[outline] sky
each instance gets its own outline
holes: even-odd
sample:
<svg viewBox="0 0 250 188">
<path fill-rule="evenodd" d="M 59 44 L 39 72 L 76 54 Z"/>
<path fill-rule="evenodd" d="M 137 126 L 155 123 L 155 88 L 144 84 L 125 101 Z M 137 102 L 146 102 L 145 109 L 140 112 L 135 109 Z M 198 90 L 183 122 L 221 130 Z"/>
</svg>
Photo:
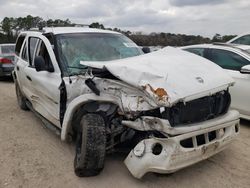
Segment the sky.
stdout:
<svg viewBox="0 0 250 188">
<path fill-rule="evenodd" d="M 94 22 L 102 23 L 106 27 L 119 28 L 123 30 L 129 30 L 133 32 L 140 31 L 144 33 L 158 32 L 173 33 L 200 35 L 208 37 L 212 37 L 216 32 L 222 35 L 237 34 L 246 32 L 250 32 L 250 26 L 248 18 L 250 18 L 250 0 L 70 0 L 0 0 L 0 17 L 1 21 L 5 17 L 23 17 L 28 15 L 39 16 L 45 19 L 70 19 L 72 22 L 82 24 L 90 24 Z"/>
</svg>

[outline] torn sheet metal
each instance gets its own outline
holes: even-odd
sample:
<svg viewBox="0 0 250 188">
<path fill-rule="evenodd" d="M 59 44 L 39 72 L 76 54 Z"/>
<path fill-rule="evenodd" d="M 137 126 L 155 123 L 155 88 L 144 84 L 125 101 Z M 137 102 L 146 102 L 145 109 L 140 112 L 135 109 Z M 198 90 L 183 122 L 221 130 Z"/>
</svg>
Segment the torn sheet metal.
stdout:
<svg viewBox="0 0 250 188">
<path fill-rule="evenodd" d="M 239 115 L 238 111 L 232 110 L 231 110 L 225 115 L 212 120 L 208 120 L 204 122 L 194 123 L 187 125 L 189 126 L 184 126 L 172 127 L 169 122 L 168 120 L 150 116 L 141 116 L 140 118 L 133 120 L 124 120 L 122 121 L 122 125 L 124 125 L 133 129 L 141 131 L 158 131 L 166 135 L 169 135 L 174 136 L 196 131 L 212 127 L 216 124 L 217 125 L 223 124 L 224 122 L 228 122 L 232 121 L 232 119 L 239 116 Z"/>
<path fill-rule="evenodd" d="M 223 71 L 220 67 L 201 57 L 172 47 L 166 47 L 164 49 L 144 55 L 117 60 L 102 62 L 81 61 L 81 64 L 95 68 L 106 69 L 115 76 L 125 82 L 144 91 L 160 105 L 170 105 L 181 100 L 185 101 L 192 100 L 198 96 L 200 97 L 212 94 L 212 92 L 217 92 L 216 88 L 220 88 L 217 90 L 221 90 L 225 89 L 234 82 L 232 78 Z"/>
<path fill-rule="evenodd" d="M 176 136 L 167 138 L 158 138 L 154 137 L 147 139 L 145 139 L 138 143 L 131 151 L 125 160 L 125 164 L 133 176 L 137 178 L 141 178 L 145 174 L 148 172 L 167 173 L 172 173 L 178 170 L 196 163 L 202 160 L 206 159 L 223 150 L 235 139 L 239 132 L 236 132 L 235 126 L 239 124 L 238 115 L 236 112 L 229 117 L 231 121 L 221 124 L 216 124 L 208 128 L 204 128 L 199 130 Z M 181 145 L 181 141 L 185 140 L 189 138 L 195 138 L 200 135 L 205 135 L 212 131 L 217 131 L 222 129 L 227 133 L 222 136 L 217 137 L 213 140 L 208 140 L 203 144 L 190 147 L 185 147 Z M 157 144 L 161 146 L 159 151 L 155 154 L 154 149 Z"/>
</svg>

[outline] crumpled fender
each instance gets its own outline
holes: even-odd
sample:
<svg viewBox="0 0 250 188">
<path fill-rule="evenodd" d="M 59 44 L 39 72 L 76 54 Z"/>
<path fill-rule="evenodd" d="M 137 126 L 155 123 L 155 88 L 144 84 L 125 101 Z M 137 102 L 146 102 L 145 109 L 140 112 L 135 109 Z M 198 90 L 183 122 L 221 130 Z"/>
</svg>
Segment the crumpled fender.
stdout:
<svg viewBox="0 0 250 188">
<path fill-rule="evenodd" d="M 102 94 L 99 96 L 98 96 L 94 94 L 85 94 L 87 95 L 82 95 L 76 98 L 72 101 L 69 104 L 65 113 L 63 122 L 62 126 L 61 135 L 61 140 L 66 141 L 67 137 L 67 135 L 71 127 L 71 122 L 75 111 L 79 108 L 84 104 L 89 102 L 92 101 L 108 102 L 113 103 L 120 107 L 122 107 L 122 104 L 118 102 L 120 101 L 118 97 Z"/>
</svg>

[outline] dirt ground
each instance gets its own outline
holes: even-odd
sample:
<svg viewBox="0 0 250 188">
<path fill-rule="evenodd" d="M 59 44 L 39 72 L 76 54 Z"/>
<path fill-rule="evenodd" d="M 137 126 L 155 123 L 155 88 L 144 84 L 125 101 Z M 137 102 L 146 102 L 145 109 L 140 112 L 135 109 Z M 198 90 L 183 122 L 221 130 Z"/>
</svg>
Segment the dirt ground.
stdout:
<svg viewBox="0 0 250 188">
<path fill-rule="evenodd" d="M 164 175 L 148 174 L 141 180 L 133 178 L 123 163 L 126 156 L 119 154 L 108 156 L 105 164 L 105 168 L 99 176 L 88 178 L 79 178 L 74 175 L 73 169 L 74 145 L 61 142 L 60 138 L 48 129 L 44 128 L 41 122 L 33 113 L 20 110 L 17 105 L 13 81 L 5 80 L 0 82 L 0 188 L 11 187 L 23 188 L 30 187 L 52 187 L 50 188 L 58 187 L 62 188 L 72 187 L 91 188 L 97 187 L 120 188 L 124 187 L 129 188 L 138 187 L 166 187 L 170 188 L 175 187 L 207 187 L 220 188 L 225 187 L 250 188 L 250 122 L 244 121 L 241 124 L 241 131 L 240 135 L 231 146 L 222 152 L 209 159 L 175 173 L 169 176 Z"/>
</svg>

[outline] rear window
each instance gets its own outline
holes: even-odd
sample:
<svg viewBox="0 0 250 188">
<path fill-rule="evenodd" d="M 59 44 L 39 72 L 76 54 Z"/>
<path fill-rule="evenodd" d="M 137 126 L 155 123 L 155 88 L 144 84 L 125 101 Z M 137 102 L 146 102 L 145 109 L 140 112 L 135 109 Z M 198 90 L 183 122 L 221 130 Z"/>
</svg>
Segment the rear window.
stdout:
<svg viewBox="0 0 250 188">
<path fill-rule="evenodd" d="M 5 45 L 7 46 L 2 46 L 1 49 L 2 53 L 5 54 L 10 54 L 14 53 L 15 47 L 14 45 L 8 45 L 10 46 Z"/>
</svg>

